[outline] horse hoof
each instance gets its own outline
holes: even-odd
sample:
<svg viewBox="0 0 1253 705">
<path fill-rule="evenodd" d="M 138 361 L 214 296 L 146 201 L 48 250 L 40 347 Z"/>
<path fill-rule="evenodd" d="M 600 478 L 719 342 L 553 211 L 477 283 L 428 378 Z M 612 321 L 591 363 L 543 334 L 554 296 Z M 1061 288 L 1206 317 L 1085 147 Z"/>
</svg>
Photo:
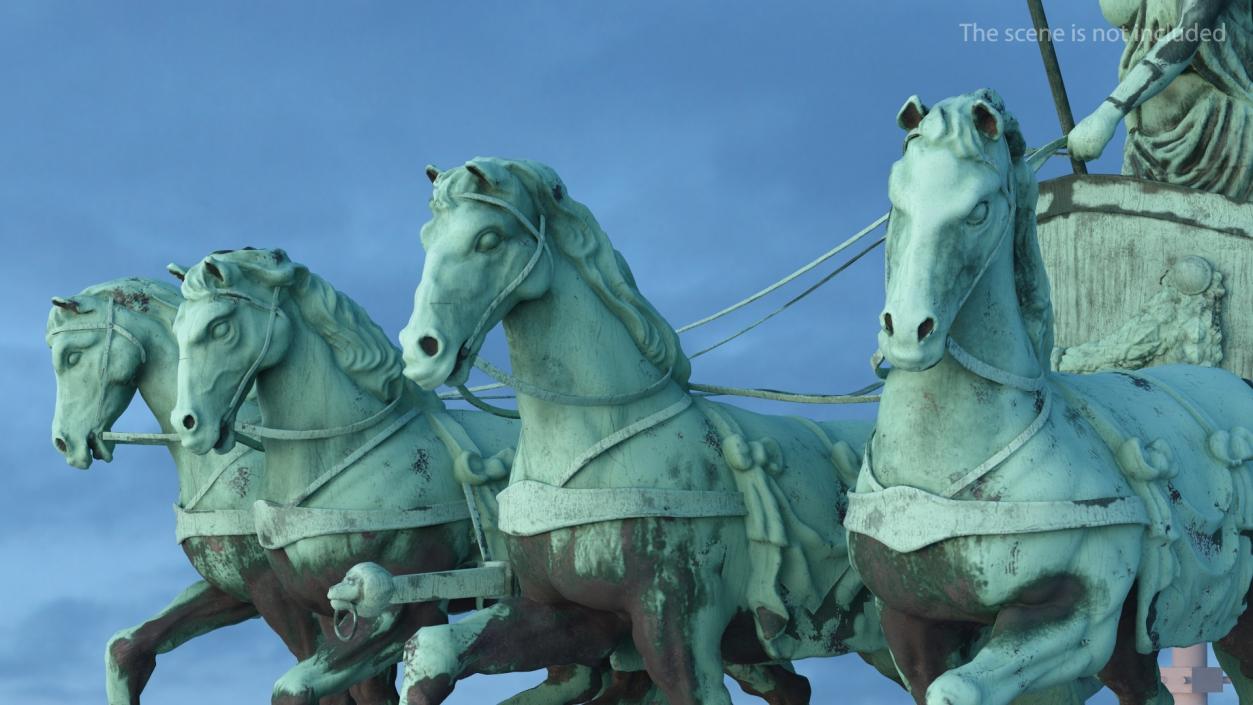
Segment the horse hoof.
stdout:
<svg viewBox="0 0 1253 705">
<path fill-rule="evenodd" d="M 933 682 L 927 690 L 926 697 L 926 705 L 980 705 L 983 699 L 980 687 L 975 683 L 963 677 L 949 674 L 945 674 Z"/>
</svg>

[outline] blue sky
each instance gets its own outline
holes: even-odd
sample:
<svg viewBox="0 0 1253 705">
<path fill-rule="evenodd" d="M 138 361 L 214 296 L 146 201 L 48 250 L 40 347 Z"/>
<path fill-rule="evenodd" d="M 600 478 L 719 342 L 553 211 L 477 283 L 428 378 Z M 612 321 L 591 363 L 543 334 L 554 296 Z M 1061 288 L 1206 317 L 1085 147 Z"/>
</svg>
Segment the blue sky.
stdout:
<svg viewBox="0 0 1253 705">
<path fill-rule="evenodd" d="M 1011 30 L 1029 25 L 1025 3 L 1000 1 L 835 3 L 621 2 L 166 2 L 94 3 L 12 0 L 0 6 L 0 235 L 8 253 L 2 265 L 8 295 L 2 328 L 6 484 L 0 496 L 0 542 L 6 577 L 0 581 L 0 700 L 36 705 L 101 702 L 103 644 L 114 630 L 143 620 L 195 577 L 172 539 L 173 470 L 163 450 L 119 447 L 115 461 L 83 473 L 68 468 L 47 442 L 55 385 L 42 337 L 49 298 L 126 274 L 163 277 L 166 262 L 192 263 L 216 248 L 278 245 L 362 303 L 388 332 L 403 326 L 423 259 L 416 233 L 427 217 L 425 163 L 451 167 L 477 155 L 525 157 L 553 164 L 574 196 L 589 205 L 633 267 L 642 289 L 676 326 L 699 317 L 777 278 L 886 211 L 886 173 L 901 149 L 895 111 L 912 92 L 931 102 L 987 85 L 999 89 L 1034 145 L 1060 134 L 1036 47 L 1023 41 L 965 41 L 963 22 Z M 840 392 L 866 383 L 881 295 L 881 258 L 872 255 L 779 319 L 697 363 L 697 381 Z M 265 702 L 272 683 L 291 662 L 276 638 L 254 622 L 202 638 L 159 660 L 146 703 Z M 802 663 L 815 683 L 815 703 L 907 703 L 906 696 L 851 657 Z M 1096 105 L 1113 84 L 1120 44 L 1063 42 L 1060 54 L 1077 112 Z M 534 676 L 475 678 L 457 689 L 453 703 L 492 702 Z M 1048 3 L 1056 27 L 1103 28 L 1096 1 Z M 116 427 L 151 431 L 155 423 L 138 404 Z M 815 417 L 868 416 L 874 409 L 801 409 Z M 692 351 L 748 317 L 686 339 Z M 1097 168 L 1117 171 L 1116 146 Z M 504 360 L 499 333 L 486 354 Z"/>
</svg>

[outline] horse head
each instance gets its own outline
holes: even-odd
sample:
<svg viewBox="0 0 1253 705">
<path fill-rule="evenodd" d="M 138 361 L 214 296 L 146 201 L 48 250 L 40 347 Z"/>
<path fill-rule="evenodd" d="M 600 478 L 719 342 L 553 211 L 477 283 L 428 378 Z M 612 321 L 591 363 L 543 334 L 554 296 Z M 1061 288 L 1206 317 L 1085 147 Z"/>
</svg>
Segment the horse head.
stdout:
<svg viewBox="0 0 1253 705">
<path fill-rule="evenodd" d="M 532 161 L 477 158 L 460 167 L 440 173 L 431 166 L 426 172 L 435 184 L 430 206 L 434 217 L 423 227 L 421 239 L 426 253 L 421 281 L 415 292 L 413 315 L 400 336 L 405 355 L 405 374 L 426 389 L 463 383 L 487 333 L 519 304 L 546 296 L 553 287 L 558 267 L 569 267 L 623 325 L 638 347 L 660 369 L 671 369 L 673 378 L 685 382 L 691 367 L 672 328 L 640 293 L 629 269 L 587 207 L 570 197 L 560 177 L 549 167 Z"/>
<path fill-rule="evenodd" d="M 306 268 L 292 262 L 282 250 L 245 249 L 211 254 L 185 272 L 182 288 L 184 298 L 173 327 L 179 348 L 177 401 L 170 419 L 184 447 L 198 455 L 213 450 L 225 454 L 236 442 L 233 428 L 237 412 L 258 374 L 282 360 L 293 337 L 292 314 L 285 304 L 287 290 L 309 274 Z"/>
<path fill-rule="evenodd" d="M 150 329 L 159 327 L 166 336 L 180 298 L 174 288 L 153 281 L 133 278 L 107 282 L 90 287 L 73 297 L 54 297 L 46 328 L 46 341 L 50 348 L 57 385 L 56 403 L 52 427 L 52 443 L 71 466 L 87 469 L 94 458 L 111 462 L 114 444 L 101 437 L 125 411 L 133 398 L 148 355 L 145 342 L 158 333 Z"/>
<path fill-rule="evenodd" d="M 1039 360 L 1047 361 L 1052 342 L 1050 297 L 1035 232 L 1036 181 L 1025 154 L 1025 144 L 1017 123 L 996 93 L 986 89 L 944 101 L 929 109 L 916 97 L 910 97 L 898 115 L 898 123 L 907 133 L 903 157 L 893 165 L 888 186 L 892 207 L 887 240 L 885 306 L 881 314 L 880 348 L 891 365 L 912 371 L 933 367 L 943 357 L 950 329 L 968 298 L 1000 255 L 1012 257 L 1017 301 Z M 1012 240 L 1013 254 L 1005 254 L 1005 244 Z"/>
</svg>

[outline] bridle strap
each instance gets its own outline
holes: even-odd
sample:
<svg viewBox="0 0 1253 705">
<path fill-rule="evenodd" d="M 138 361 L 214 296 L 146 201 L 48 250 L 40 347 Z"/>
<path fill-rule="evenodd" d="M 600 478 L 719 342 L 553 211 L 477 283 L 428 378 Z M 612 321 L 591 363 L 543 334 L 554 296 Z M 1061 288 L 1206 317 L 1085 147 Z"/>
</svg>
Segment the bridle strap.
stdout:
<svg viewBox="0 0 1253 705">
<path fill-rule="evenodd" d="M 501 383 L 511 387 L 520 394 L 556 404 L 576 406 L 605 406 L 629 403 L 648 397 L 660 390 L 672 379 L 673 366 L 669 368 L 655 380 L 637 391 L 614 395 L 590 396 L 576 395 L 552 391 L 527 382 L 499 369 L 476 354 L 473 360 L 474 366 Z M 545 217 L 541 212 L 538 228 L 533 224 L 512 204 L 505 200 L 478 193 L 460 193 L 458 197 L 482 202 L 497 206 L 512 214 L 537 240 L 537 247 L 524 267 L 491 301 L 466 341 L 467 346 L 474 346 L 502 304 L 529 276 L 544 253 L 552 254 L 547 246 Z M 517 413 L 497 407 L 477 398 L 463 384 L 457 389 L 468 402 L 484 411 L 509 418 L 518 418 Z"/>
<path fill-rule="evenodd" d="M 101 323 L 75 323 L 62 326 L 48 332 L 49 337 L 62 333 L 78 331 L 105 330 L 105 337 L 99 373 L 99 391 L 96 415 L 98 425 L 104 426 L 104 408 L 108 383 L 108 372 L 113 338 L 115 333 L 132 343 L 138 349 L 141 365 L 147 362 L 146 350 L 138 337 L 116 322 L 114 297 L 107 300 L 105 321 Z"/>
<path fill-rule="evenodd" d="M 247 391 L 254 381 L 258 373 L 271 344 L 276 321 L 279 309 L 279 301 L 280 287 L 273 287 L 271 302 L 268 308 L 268 316 L 265 336 L 259 353 L 237 388 L 228 407 L 228 412 L 225 418 L 233 421 L 246 396 Z M 248 296 L 231 296 L 232 300 L 238 298 L 252 305 L 263 308 L 258 302 Z"/>
<path fill-rule="evenodd" d="M 397 409 L 404 396 L 399 394 L 395 399 L 376 412 L 356 422 L 347 425 L 325 429 L 283 429 L 245 422 L 235 422 L 234 427 L 237 432 L 256 437 L 274 440 L 322 440 L 351 434 L 373 427 Z M 279 304 L 280 287 L 273 287 L 271 302 L 267 305 L 248 295 L 237 291 L 221 291 L 216 294 L 217 298 L 246 303 L 268 313 L 266 330 L 261 349 L 237 388 L 228 408 L 228 414 L 223 418 L 234 419 L 243 403 L 249 388 L 254 381 L 271 346 L 277 317 L 281 311 Z"/>
<path fill-rule="evenodd" d="M 528 261 L 509 284 L 496 295 L 484 311 L 471 334 L 466 340 L 466 345 L 474 345 L 480 335 L 486 334 L 486 329 L 498 309 L 511 294 L 526 280 L 537 265 L 540 259 L 548 250 L 546 235 L 546 218 L 541 212 L 538 229 L 514 206 L 505 200 L 477 193 L 461 193 L 458 197 L 484 202 L 501 208 L 512 214 L 536 239 L 537 245 Z"/>
</svg>

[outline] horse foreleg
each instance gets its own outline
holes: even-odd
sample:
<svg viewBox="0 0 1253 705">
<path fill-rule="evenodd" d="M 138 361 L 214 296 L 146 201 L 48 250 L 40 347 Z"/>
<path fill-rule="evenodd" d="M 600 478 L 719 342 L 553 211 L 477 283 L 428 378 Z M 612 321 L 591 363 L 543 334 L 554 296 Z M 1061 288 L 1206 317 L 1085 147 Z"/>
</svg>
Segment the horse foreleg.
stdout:
<svg viewBox="0 0 1253 705">
<path fill-rule="evenodd" d="M 725 670 L 740 686 L 745 693 L 759 697 L 771 705 L 808 705 L 811 695 L 811 687 L 807 678 L 796 673 L 789 664 L 772 664 L 750 665 L 726 664 Z"/>
<path fill-rule="evenodd" d="M 700 585 L 700 596 L 695 588 L 689 591 L 676 590 L 670 580 L 660 579 L 641 596 L 631 612 L 633 639 L 649 674 L 671 705 L 731 705 L 731 696 L 724 683 L 721 640 L 729 620 L 720 599 L 718 576 L 697 574 L 688 577 L 689 585 Z"/>
<path fill-rule="evenodd" d="M 919 705 L 926 703 L 926 693 L 931 684 L 946 671 L 959 663 L 960 656 L 973 640 L 977 626 L 963 623 L 922 618 L 884 605 L 881 611 L 881 623 L 899 674 Z"/>
<path fill-rule="evenodd" d="M 1026 691 L 1066 685 L 1092 673 L 1108 660 L 1113 650 L 1116 636 L 1119 605 L 1102 604 L 1099 600 L 1081 603 L 1069 588 L 1062 587 L 1054 600 L 1045 603 L 1018 605 L 1003 608 L 998 614 L 990 637 L 970 661 L 939 676 L 926 691 L 925 705 L 1006 705 Z"/>
<path fill-rule="evenodd" d="M 155 669 L 157 655 L 165 653 L 198 636 L 258 616 L 255 608 L 249 603 L 240 601 L 202 580 L 188 587 L 159 613 L 144 623 L 121 631 L 111 637 L 106 648 L 106 694 L 109 705 L 138 705 L 141 693 Z"/>
<path fill-rule="evenodd" d="M 503 600 L 456 623 L 420 629 L 406 645 L 402 701 L 408 705 L 429 705 L 442 702 L 452 691 L 458 679 L 473 674 L 494 674 L 533 670 L 556 664 L 571 664 L 593 667 L 601 665 L 627 632 L 624 620 L 613 613 L 596 611 L 572 604 L 549 605 L 518 597 Z"/>
<path fill-rule="evenodd" d="M 272 705 L 317 705 L 320 698 L 347 691 L 353 685 L 384 672 L 401 659 L 406 637 L 426 625 L 443 623 L 448 619 L 437 603 L 410 604 L 371 620 L 362 619 L 350 639 L 343 641 L 334 636 L 325 639 L 313 656 L 302 661 L 276 681 L 272 697 Z"/>
<path fill-rule="evenodd" d="M 538 685 L 501 702 L 500 705 L 563 705 L 588 702 L 608 686 L 608 672 L 604 669 L 578 665 L 566 665 L 562 666 L 549 666 L 547 679 Z"/>
</svg>

